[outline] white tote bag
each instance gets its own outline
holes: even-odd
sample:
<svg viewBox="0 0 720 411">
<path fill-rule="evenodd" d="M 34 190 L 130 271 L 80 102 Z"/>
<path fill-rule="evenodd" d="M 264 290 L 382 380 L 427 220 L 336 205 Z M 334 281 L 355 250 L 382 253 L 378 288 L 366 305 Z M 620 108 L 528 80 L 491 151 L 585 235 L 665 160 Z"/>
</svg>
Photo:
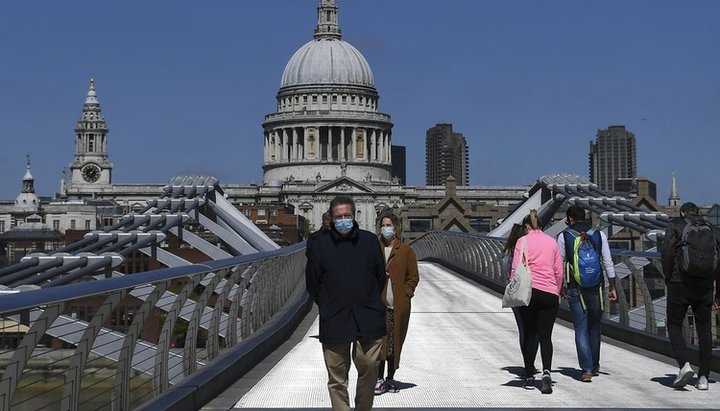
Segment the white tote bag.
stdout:
<svg viewBox="0 0 720 411">
<path fill-rule="evenodd" d="M 527 306 L 530 301 L 532 293 L 532 277 L 530 269 L 528 266 L 527 251 L 526 252 L 527 245 L 526 238 L 521 238 L 521 256 L 512 279 L 506 287 L 502 301 L 502 307 L 505 308 L 523 306 Z"/>
</svg>

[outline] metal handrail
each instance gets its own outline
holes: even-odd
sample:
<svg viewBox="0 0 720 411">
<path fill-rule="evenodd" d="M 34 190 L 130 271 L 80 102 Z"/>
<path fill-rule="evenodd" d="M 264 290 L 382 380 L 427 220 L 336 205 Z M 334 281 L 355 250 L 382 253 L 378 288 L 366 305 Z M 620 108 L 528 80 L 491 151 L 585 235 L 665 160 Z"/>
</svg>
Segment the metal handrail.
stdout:
<svg viewBox="0 0 720 411">
<path fill-rule="evenodd" d="M 618 299 L 616 303 L 604 305 L 604 323 L 610 327 L 603 327 L 603 333 L 616 338 L 621 338 L 637 345 L 641 342 L 645 348 L 667 355 L 671 353 L 665 322 L 666 287 L 660 261 L 660 253 L 653 251 L 642 251 L 618 250 L 612 249 L 612 254 L 618 279 L 617 284 Z M 443 231 L 435 231 L 426 233 L 411 243 L 419 260 L 432 260 L 446 265 L 458 271 L 500 293 L 507 282 L 507 275 L 502 266 L 503 249 L 506 239 L 481 235 Z M 684 325 L 684 334 L 687 342 L 696 349 L 697 340 L 690 321 L 686 317 Z M 718 333 L 716 328 L 718 312 L 713 310 L 712 324 L 714 340 L 718 340 Z M 567 302 L 563 300 L 561 307 L 561 317 L 570 318 Z M 712 369 L 719 369 L 720 359 L 713 358 Z M 608 287 L 604 287 L 607 294 Z"/>
<path fill-rule="evenodd" d="M 289 247 L 204 263 L 163 269 L 111 278 L 5 294 L 0 299 L 0 410 L 47 408 L 69 410 L 100 408 L 126 410 L 140 406 L 208 367 L 214 361 L 243 344 L 248 338 L 271 321 L 304 285 L 304 242 Z M 90 306 L 96 311 L 91 313 L 83 311 Z"/>
</svg>

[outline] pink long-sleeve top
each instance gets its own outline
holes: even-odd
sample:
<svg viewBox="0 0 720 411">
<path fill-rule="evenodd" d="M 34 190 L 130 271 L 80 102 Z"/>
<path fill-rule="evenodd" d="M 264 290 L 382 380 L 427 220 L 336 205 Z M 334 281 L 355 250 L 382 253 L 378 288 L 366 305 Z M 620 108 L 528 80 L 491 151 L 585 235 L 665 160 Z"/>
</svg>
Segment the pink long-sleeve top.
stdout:
<svg viewBox="0 0 720 411">
<path fill-rule="evenodd" d="M 527 264 L 532 274 L 532 287 L 539 290 L 554 294 L 559 296 L 563 285 L 563 266 L 561 254 L 555 239 L 539 230 L 531 230 L 523 237 L 518 240 L 515 247 L 512 265 L 512 276 L 515 275 L 516 269 L 522 258 L 522 243 L 526 241 L 527 244 L 526 253 L 528 260 Z"/>
</svg>

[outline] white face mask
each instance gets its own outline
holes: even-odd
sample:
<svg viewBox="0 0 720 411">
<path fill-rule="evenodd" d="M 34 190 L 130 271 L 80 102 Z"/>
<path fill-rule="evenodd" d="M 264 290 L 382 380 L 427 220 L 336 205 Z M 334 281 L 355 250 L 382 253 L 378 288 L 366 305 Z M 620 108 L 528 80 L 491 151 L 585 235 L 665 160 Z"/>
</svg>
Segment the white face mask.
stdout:
<svg viewBox="0 0 720 411">
<path fill-rule="evenodd" d="M 385 227 L 381 227 L 381 234 L 385 239 L 389 239 L 395 236 L 395 228 L 386 226 Z"/>
</svg>

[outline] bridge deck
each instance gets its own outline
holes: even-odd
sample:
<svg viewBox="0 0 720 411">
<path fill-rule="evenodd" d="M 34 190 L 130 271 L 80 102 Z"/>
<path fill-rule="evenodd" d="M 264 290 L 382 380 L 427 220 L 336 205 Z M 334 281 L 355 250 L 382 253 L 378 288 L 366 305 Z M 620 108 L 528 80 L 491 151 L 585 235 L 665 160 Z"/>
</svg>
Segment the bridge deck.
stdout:
<svg viewBox="0 0 720 411">
<path fill-rule="evenodd" d="M 674 390 L 670 387 L 676 368 L 668 358 L 653 359 L 639 349 L 625 350 L 620 344 L 603 343 L 601 355 L 601 374 L 590 383 L 579 382 L 572 329 L 558 322 L 553 332 L 554 352 L 553 367 L 554 393 L 543 396 L 538 389 L 528 390 L 522 388 L 517 374 L 522 371 L 517 332 L 512 312 L 508 309 L 501 309 L 498 297 L 437 265 L 421 263 L 421 281 L 413 302 L 408 338 L 404 347 L 401 367 L 395 375 L 402 389 L 396 394 L 388 393 L 375 398 L 375 408 L 502 408 L 506 407 L 563 408 L 685 408 L 696 409 L 720 406 L 720 385 L 711 382 L 709 391 L 701 392 L 689 384 L 685 390 Z M 330 408 L 326 387 L 326 373 L 317 336 L 318 323 L 316 318 L 307 333 L 275 366 L 235 403 L 235 408 Z M 355 373 L 352 369 L 350 377 L 350 397 L 354 396 Z M 539 354 L 536 365 L 541 366 Z M 217 409 L 210 404 L 206 409 Z"/>
</svg>

